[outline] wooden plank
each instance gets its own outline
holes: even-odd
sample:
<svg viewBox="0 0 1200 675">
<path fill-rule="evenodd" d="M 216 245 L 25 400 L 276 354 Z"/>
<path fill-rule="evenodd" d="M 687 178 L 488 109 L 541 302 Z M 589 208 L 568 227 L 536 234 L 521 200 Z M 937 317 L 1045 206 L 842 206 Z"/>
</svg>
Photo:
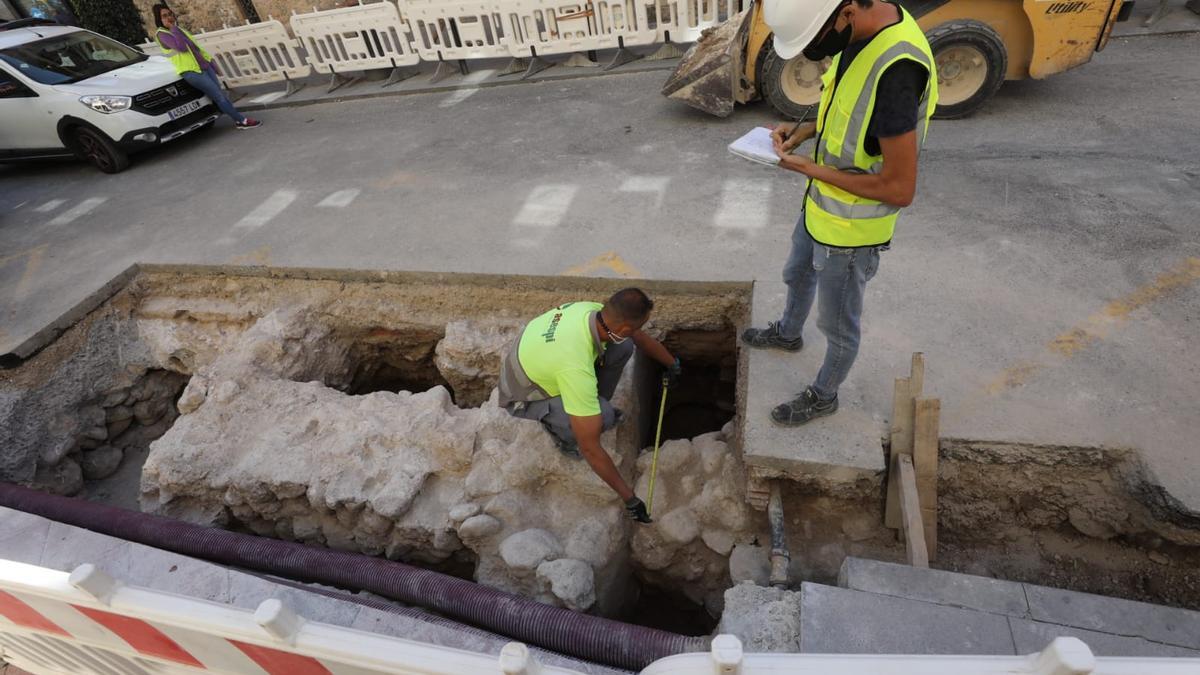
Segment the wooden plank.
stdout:
<svg viewBox="0 0 1200 675">
<path fill-rule="evenodd" d="M 939 438 L 940 399 L 922 399 L 915 400 L 914 443 L 913 459 L 916 477 L 916 484 L 922 515 L 929 560 L 936 559 L 937 529 Z"/>
<path fill-rule="evenodd" d="M 913 399 L 921 398 L 923 394 L 923 386 L 925 370 L 925 365 L 923 353 L 919 352 L 915 352 L 912 356 L 909 381 L 909 396 Z"/>
<path fill-rule="evenodd" d="M 897 467 L 894 461 L 898 454 L 903 454 L 903 448 L 911 436 L 906 434 L 901 426 L 903 420 L 911 420 L 911 397 L 909 393 L 909 380 L 905 378 L 896 378 L 894 386 L 893 410 L 889 438 L 891 453 L 887 483 L 887 494 L 885 512 L 885 526 L 894 529 L 901 528 L 902 516 L 900 510 L 899 491 L 897 481 Z M 911 444 L 908 444 L 908 452 L 911 452 Z"/>
<path fill-rule="evenodd" d="M 925 539 L 915 475 L 912 459 L 909 455 L 902 455 L 897 458 L 901 504 L 903 519 L 903 529 L 908 561 L 914 567 L 929 568 L 928 550 Z"/>
</svg>

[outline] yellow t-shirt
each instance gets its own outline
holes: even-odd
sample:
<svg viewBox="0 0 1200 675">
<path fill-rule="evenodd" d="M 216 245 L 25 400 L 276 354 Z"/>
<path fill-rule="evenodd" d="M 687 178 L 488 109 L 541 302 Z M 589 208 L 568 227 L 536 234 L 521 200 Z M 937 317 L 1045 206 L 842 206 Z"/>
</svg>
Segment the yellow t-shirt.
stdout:
<svg viewBox="0 0 1200 675">
<path fill-rule="evenodd" d="M 550 396 L 561 396 L 566 413 L 575 416 L 592 416 L 601 414 L 594 363 L 602 350 L 598 345 L 592 330 L 590 316 L 600 310 L 603 304 L 591 302 L 573 302 L 559 306 L 531 320 L 524 329 L 518 348 L 518 360 L 527 377 Z"/>
</svg>

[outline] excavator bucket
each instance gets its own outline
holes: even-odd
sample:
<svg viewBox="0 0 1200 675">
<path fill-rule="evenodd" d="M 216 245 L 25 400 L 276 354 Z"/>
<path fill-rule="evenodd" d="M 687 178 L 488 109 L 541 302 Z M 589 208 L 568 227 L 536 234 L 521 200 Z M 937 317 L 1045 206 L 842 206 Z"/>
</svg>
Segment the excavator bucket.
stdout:
<svg viewBox="0 0 1200 675">
<path fill-rule="evenodd" d="M 682 101 L 693 107 L 719 117 L 728 117 L 732 112 L 740 89 L 751 10 L 747 9 L 731 17 L 726 21 L 704 32 L 696 43 L 686 52 L 678 66 L 662 88 L 663 96 Z"/>
</svg>

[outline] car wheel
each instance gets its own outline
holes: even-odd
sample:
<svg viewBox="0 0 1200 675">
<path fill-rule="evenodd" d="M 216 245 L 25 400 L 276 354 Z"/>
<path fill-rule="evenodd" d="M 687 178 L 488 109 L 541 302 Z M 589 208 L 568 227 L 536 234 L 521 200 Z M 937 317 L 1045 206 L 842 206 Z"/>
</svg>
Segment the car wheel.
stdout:
<svg viewBox="0 0 1200 675">
<path fill-rule="evenodd" d="M 111 174 L 120 172 L 129 166 L 130 162 L 127 154 L 120 149 L 104 134 L 93 130 L 87 127 L 79 127 L 72 133 L 76 151 L 81 157 L 103 172 Z"/>
</svg>

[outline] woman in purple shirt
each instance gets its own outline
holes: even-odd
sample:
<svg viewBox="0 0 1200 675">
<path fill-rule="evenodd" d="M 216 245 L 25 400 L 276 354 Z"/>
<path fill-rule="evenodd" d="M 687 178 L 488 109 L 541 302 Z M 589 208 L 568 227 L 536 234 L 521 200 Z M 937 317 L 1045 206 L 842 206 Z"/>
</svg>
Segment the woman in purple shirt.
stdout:
<svg viewBox="0 0 1200 675">
<path fill-rule="evenodd" d="M 224 94 L 218 79 L 216 65 L 202 49 L 198 46 L 187 32 L 177 25 L 175 14 L 167 5 L 162 3 L 153 5 L 152 11 L 158 29 L 155 36 L 159 44 L 175 66 L 177 71 L 186 82 L 211 98 L 221 111 L 233 119 L 238 129 L 247 129 L 262 126 L 260 121 L 246 117 L 239 112 Z"/>
</svg>

